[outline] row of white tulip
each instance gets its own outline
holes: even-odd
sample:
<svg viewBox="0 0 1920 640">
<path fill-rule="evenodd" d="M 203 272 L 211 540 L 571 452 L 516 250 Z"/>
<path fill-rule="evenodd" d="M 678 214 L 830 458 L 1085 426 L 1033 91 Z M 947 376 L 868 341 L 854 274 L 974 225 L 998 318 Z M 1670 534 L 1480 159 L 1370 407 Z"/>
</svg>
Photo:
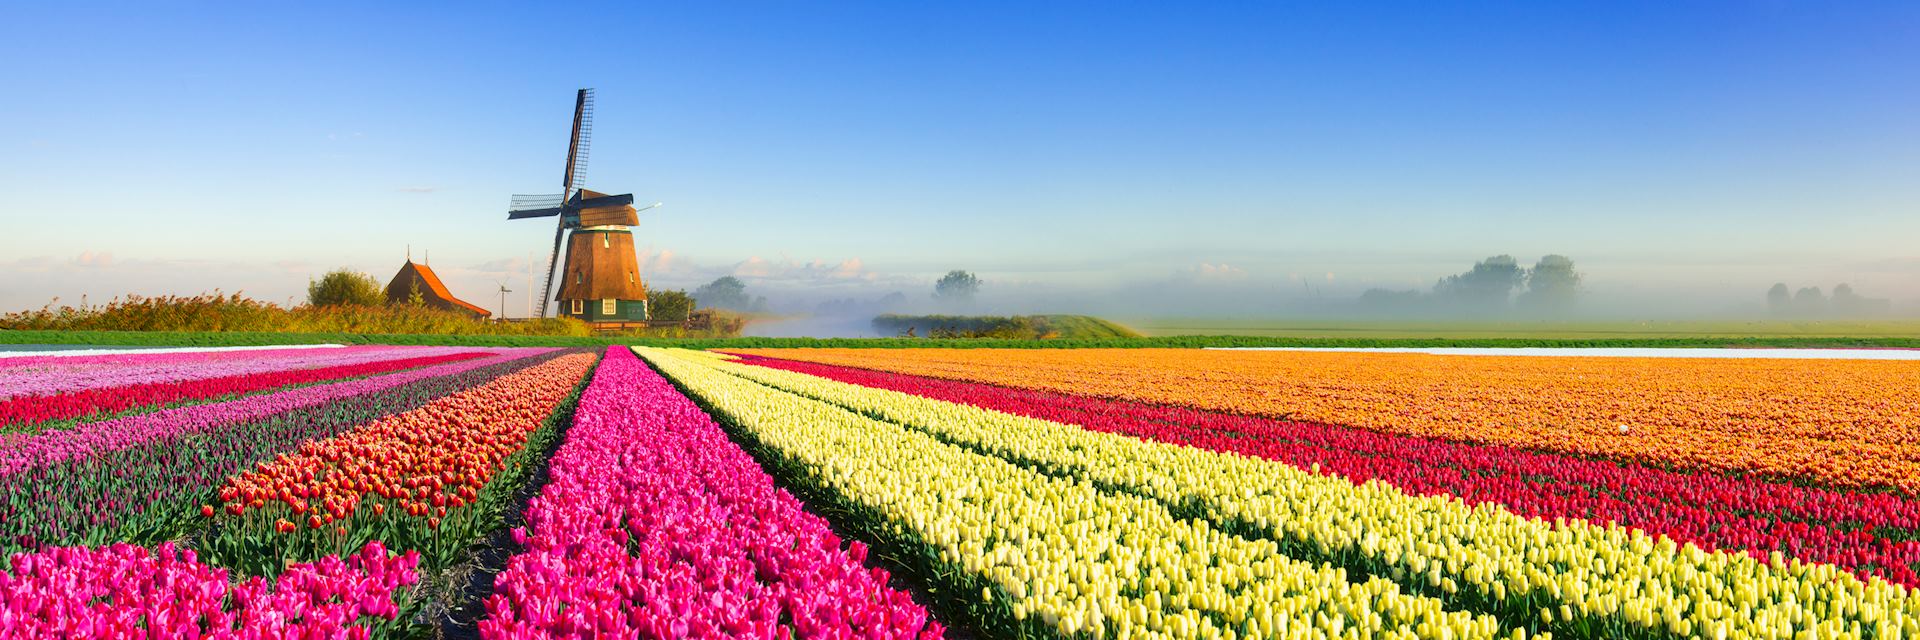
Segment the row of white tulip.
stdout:
<svg viewBox="0 0 1920 640">
<path fill-rule="evenodd" d="M 1011 462 L 1196 510 L 1218 526 L 1278 542 L 1285 553 L 1389 575 L 1455 603 L 1496 614 L 1513 624 L 1534 619 L 1564 635 L 1729 638 L 1920 638 L 1920 595 L 1877 578 L 1865 580 L 1831 565 L 1704 550 L 1630 528 L 1597 525 L 1578 520 L 1549 522 L 1522 517 L 1496 505 L 1471 506 L 1445 496 L 1415 496 L 1376 481 L 1360 485 L 1275 461 L 1149 441 L 763 367 L 713 360 L 713 367 L 737 377 L 871 415 Z"/>
<path fill-rule="evenodd" d="M 642 355 L 751 443 L 799 472 L 795 481 L 831 497 L 839 509 L 870 519 L 860 529 L 884 532 L 892 544 L 924 550 L 935 567 L 926 573 L 941 593 L 979 593 L 965 597 L 991 631 L 1006 631 L 998 623 L 1068 638 L 1522 638 L 1526 632 L 1502 627 L 1494 617 L 1448 610 L 1438 598 L 1408 594 L 1391 579 L 1351 577 L 1344 569 L 1288 558 L 1273 541 L 1248 539 L 1225 533 L 1203 520 L 1177 518 L 1159 501 L 1052 475 L 943 442 L 926 434 L 754 382 L 715 368 L 733 366 L 708 356 L 684 351 L 637 348 Z"/>
</svg>

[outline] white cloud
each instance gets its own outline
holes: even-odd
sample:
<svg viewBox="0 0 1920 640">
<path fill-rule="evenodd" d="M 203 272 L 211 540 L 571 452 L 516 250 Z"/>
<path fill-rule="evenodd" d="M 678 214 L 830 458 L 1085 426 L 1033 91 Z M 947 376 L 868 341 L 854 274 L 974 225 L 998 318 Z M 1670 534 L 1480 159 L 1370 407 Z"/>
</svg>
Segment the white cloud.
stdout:
<svg viewBox="0 0 1920 640">
<path fill-rule="evenodd" d="M 808 283 L 853 282 L 869 282 L 877 280 L 878 276 L 865 268 L 861 259 L 854 257 L 835 263 L 817 260 L 802 263 L 786 258 L 775 261 L 754 256 L 733 266 L 730 274 L 737 277 L 779 282 Z"/>
<path fill-rule="evenodd" d="M 113 258 L 111 252 L 103 252 L 83 251 L 74 261 L 74 265 L 85 268 L 103 268 L 111 266 L 113 262 Z"/>
<path fill-rule="evenodd" d="M 1245 269 L 1224 263 L 1217 264 L 1206 262 L 1202 262 L 1196 266 L 1178 271 L 1174 274 L 1173 279 L 1178 282 L 1205 283 L 1223 283 L 1244 281 L 1248 279 L 1248 274 Z"/>
<path fill-rule="evenodd" d="M 696 274 L 701 270 L 688 259 L 670 250 L 660 250 L 656 252 L 651 246 L 637 252 L 642 275 L 650 278 L 661 276 L 682 276 Z"/>
</svg>

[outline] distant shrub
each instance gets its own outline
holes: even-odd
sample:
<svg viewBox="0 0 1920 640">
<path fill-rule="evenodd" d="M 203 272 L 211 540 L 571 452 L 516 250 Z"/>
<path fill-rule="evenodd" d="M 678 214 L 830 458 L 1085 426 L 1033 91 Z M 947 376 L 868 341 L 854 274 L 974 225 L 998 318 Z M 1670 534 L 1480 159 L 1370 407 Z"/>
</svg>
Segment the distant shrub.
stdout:
<svg viewBox="0 0 1920 640">
<path fill-rule="evenodd" d="M 318 307 L 344 305 L 375 306 L 385 304 L 386 297 L 382 287 L 371 275 L 344 268 L 329 272 L 316 281 L 310 280 L 308 291 L 308 305 Z"/>
<path fill-rule="evenodd" d="M 650 319 L 660 321 L 685 321 L 694 308 L 694 298 L 690 296 L 683 290 L 653 290 L 648 293 L 648 309 Z"/>
</svg>

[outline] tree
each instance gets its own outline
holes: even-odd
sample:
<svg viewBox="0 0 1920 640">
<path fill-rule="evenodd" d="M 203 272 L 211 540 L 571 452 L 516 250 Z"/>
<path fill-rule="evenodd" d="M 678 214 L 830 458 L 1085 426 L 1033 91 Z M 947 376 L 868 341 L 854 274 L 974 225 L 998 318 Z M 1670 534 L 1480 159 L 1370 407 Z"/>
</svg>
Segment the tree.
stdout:
<svg viewBox="0 0 1920 640">
<path fill-rule="evenodd" d="M 1777 316 L 1788 315 L 1792 310 L 1792 298 L 1788 286 L 1784 283 L 1776 283 L 1767 291 L 1767 305 L 1771 313 Z"/>
<path fill-rule="evenodd" d="M 649 291 L 648 300 L 648 308 L 651 319 L 665 321 L 683 321 L 687 319 L 695 305 L 695 299 L 682 290 L 657 290 Z"/>
<path fill-rule="evenodd" d="M 1519 303 L 1530 308 L 1553 311 L 1562 311 L 1572 307 L 1579 295 L 1583 275 L 1575 271 L 1572 259 L 1564 255 L 1552 254 L 1540 258 L 1532 269 L 1528 270 L 1526 276 L 1526 291 L 1519 296 Z"/>
<path fill-rule="evenodd" d="M 1858 295 L 1848 283 L 1842 283 L 1835 286 L 1830 297 L 1830 308 L 1834 314 L 1849 317 L 1858 317 L 1872 313 L 1875 309 L 1877 300 Z"/>
<path fill-rule="evenodd" d="M 754 302 L 745 292 L 745 283 L 733 276 L 724 276 L 698 288 L 692 293 L 692 297 L 698 304 L 706 307 L 745 311 L 750 310 Z"/>
<path fill-rule="evenodd" d="M 1526 277 L 1526 273 L 1512 256 L 1503 254 L 1477 262 L 1468 272 L 1444 278 L 1435 285 L 1434 292 L 1439 299 L 1465 309 L 1484 311 L 1506 309 L 1513 289 L 1522 284 Z"/>
<path fill-rule="evenodd" d="M 376 280 L 367 274 L 341 267 L 329 272 L 316 281 L 310 279 L 308 294 L 308 304 L 314 306 L 356 305 L 375 306 L 385 303 L 384 292 Z"/>
<path fill-rule="evenodd" d="M 409 293 L 406 302 L 412 306 L 424 306 L 425 302 L 424 297 L 420 289 L 420 279 L 416 276 L 410 283 Z"/>
<path fill-rule="evenodd" d="M 1371 288 L 1362 293 L 1357 302 L 1358 309 L 1363 312 L 1377 314 L 1409 313 L 1415 311 L 1422 302 L 1422 294 L 1415 290 L 1398 291 L 1381 288 Z"/>
<path fill-rule="evenodd" d="M 933 295 L 934 299 L 945 302 L 962 303 L 970 302 L 978 292 L 981 283 L 979 279 L 969 272 L 962 270 L 952 270 L 936 282 Z"/>
<path fill-rule="evenodd" d="M 1793 301 L 1793 308 L 1799 313 L 1809 315 L 1818 315 L 1825 311 L 1827 300 L 1818 286 L 1799 289 L 1795 294 Z"/>
</svg>

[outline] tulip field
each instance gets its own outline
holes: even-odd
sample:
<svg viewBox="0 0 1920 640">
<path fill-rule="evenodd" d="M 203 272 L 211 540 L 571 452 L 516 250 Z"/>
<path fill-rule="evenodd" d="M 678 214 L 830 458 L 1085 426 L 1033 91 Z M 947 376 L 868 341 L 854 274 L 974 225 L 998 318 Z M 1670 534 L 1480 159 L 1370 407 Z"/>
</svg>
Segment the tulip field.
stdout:
<svg viewBox="0 0 1920 640">
<path fill-rule="evenodd" d="M 0 356 L 0 637 L 285 638 L 453 637 L 520 638 L 1920 638 L 1920 364 L 1912 361 L 1481 356 L 1172 349 L 736 349 L 351 346 Z"/>
</svg>

